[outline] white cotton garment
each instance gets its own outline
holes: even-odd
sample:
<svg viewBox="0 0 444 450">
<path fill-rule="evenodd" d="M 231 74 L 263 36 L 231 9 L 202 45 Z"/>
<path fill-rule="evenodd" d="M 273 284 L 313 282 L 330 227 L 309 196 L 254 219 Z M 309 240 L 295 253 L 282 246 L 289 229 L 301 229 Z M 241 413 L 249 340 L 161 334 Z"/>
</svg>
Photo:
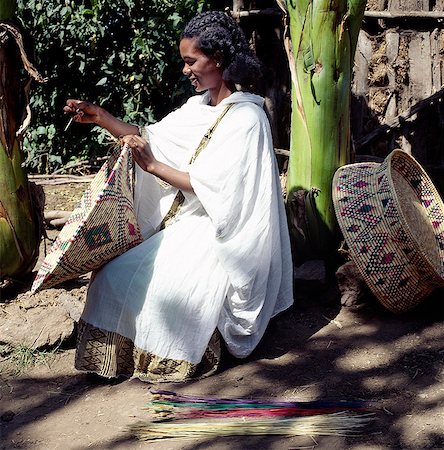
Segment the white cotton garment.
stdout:
<svg viewBox="0 0 444 450">
<path fill-rule="evenodd" d="M 252 94 L 237 91 L 216 106 L 210 106 L 208 94 L 192 97 L 186 104 L 157 123 L 144 128 L 143 135 L 149 142 L 156 159 L 189 173 L 194 193 L 185 193 L 185 202 L 171 225 L 158 232 L 162 220 L 178 191 L 138 168 L 136 172 L 135 208 L 145 241 L 107 264 L 96 276 L 89 289 L 83 320 L 97 327 L 118 333 L 133 340 L 137 347 L 161 357 L 188 361 L 195 364 L 201 360 L 214 329 L 218 328 L 230 352 L 237 357 L 247 357 L 258 344 L 271 317 L 292 305 L 292 263 L 287 225 L 269 124 L 263 109 L 263 98 Z M 193 163 L 188 163 L 203 136 L 229 103 L 234 104 L 220 122 L 208 144 Z"/>
</svg>

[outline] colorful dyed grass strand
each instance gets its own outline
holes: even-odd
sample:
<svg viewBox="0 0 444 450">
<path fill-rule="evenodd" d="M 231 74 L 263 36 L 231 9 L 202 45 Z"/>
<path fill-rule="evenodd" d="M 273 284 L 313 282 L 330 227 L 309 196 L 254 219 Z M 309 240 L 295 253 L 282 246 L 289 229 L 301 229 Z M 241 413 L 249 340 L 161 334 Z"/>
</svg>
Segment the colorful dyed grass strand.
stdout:
<svg viewBox="0 0 444 450">
<path fill-rule="evenodd" d="M 259 399 L 231 398 L 222 398 L 202 397 L 177 394 L 170 391 L 159 391 L 152 392 L 153 398 L 151 403 L 160 404 L 169 404 L 180 407 L 185 406 L 189 407 L 194 406 L 204 407 L 218 409 L 230 409 L 234 407 L 238 408 L 242 407 L 249 408 L 271 408 L 280 407 L 303 408 L 319 409 L 324 408 L 334 408 L 344 410 L 360 410 L 365 409 L 365 402 L 361 401 L 338 401 L 334 402 L 326 401 L 312 401 L 306 402 L 284 401 L 274 401 Z"/>
<path fill-rule="evenodd" d="M 182 395 L 167 391 L 155 391 L 147 409 L 155 416 L 154 420 L 133 424 L 129 430 L 141 440 L 171 439 L 178 438 L 193 438 L 213 436 L 256 435 L 310 435 L 353 436 L 359 434 L 363 428 L 372 418 L 363 402 L 327 402 L 323 401 L 303 402 L 288 402 L 264 400 L 201 397 Z"/>
<path fill-rule="evenodd" d="M 330 402 L 322 401 L 300 402 L 288 402 L 264 400 L 236 399 L 186 396 L 167 391 L 156 391 L 148 408 L 159 416 L 179 419 L 213 417 L 285 417 L 330 414 L 342 411 L 366 411 L 365 403 L 361 402 Z"/>
<path fill-rule="evenodd" d="M 230 409 L 218 410 L 216 409 L 202 410 L 195 408 L 191 408 L 188 412 L 184 413 L 161 410 L 155 412 L 169 419 L 173 414 L 175 419 L 189 419 L 212 418 L 256 417 L 287 417 L 310 416 L 336 413 L 344 410 L 336 408 L 324 409 L 282 408 L 264 408 L 250 409 L 242 407 L 238 409 Z"/>
</svg>

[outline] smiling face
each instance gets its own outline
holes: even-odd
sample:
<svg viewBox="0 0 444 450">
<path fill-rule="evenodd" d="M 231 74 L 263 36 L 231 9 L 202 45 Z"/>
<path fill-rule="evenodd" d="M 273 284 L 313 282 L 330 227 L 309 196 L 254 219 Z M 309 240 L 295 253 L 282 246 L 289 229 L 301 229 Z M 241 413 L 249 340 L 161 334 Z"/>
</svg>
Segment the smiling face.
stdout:
<svg viewBox="0 0 444 450">
<path fill-rule="evenodd" d="M 188 77 L 196 91 L 201 92 L 207 90 L 214 92 L 218 91 L 224 83 L 222 77 L 223 69 L 217 65 L 218 63 L 215 58 L 205 55 L 197 46 L 197 38 L 183 38 L 180 42 L 180 53 L 184 63 L 183 71 L 184 75 Z"/>
</svg>

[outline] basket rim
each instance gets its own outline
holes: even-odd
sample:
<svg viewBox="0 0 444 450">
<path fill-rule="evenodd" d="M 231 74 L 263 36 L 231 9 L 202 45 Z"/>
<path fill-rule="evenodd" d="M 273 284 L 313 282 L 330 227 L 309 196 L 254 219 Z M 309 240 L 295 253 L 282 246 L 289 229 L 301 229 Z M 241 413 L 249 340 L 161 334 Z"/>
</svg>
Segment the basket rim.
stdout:
<svg viewBox="0 0 444 450">
<path fill-rule="evenodd" d="M 439 272 L 422 250 L 412 232 L 409 223 L 404 216 L 392 178 L 392 169 L 392 163 L 392 159 L 400 157 L 411 163 L 415 164 L 415 168 L 419 168 L 421 175 L 432 189 L 433 197 L 438 200 L 439 207 L 444 211 L 444 205 L 432 181 L 425 171 L 415 159 L 401 150 L 395 150 L 389 154 L 382 163 L 370 162 L 364 162 L 345 165 L 337 169 L 332 180 L 332 197 L 337 220 L 344 238 L 348 245 L 350 257 L 356 265 L 367 284 L 382 304 L 393 312 L 400 313 L 415 306 L 420 302 L 412 298 L 411 306 L 400 308 L 400 302 L 394 302 L 387 299 L 387 295 L 383 288 L 375 284 L 374 276 L 367 274 L 367 264 L 370 259 L 360 252 L 348 227 L 347 221 L 342 218 L 339 202 L 341 197 L 340 192 L 337 188 L 340 184 L 347 185 L 347 181 L 339 181 L 339 177 L 351 169 L 355 171 L 367 169 L 371 172 L 366 180 L 372 179 L 368 190 L 372 190 L 377 184 L 378 170 L 385 162 L 386 166 L 379 174 L 385 173 L 388 182 L 392 200 L 403 231 L 407 234 L 408 241 L 413 246 L 416 253 L 425 264 L 427 270 L 426 274 L 432 278 L 424 283 L 422 293 L 429 295 L 438 284 L 444 285 L 444 252 L 438 247 L 441 263 L 441 272 Z M 384 231 L 389 236 L 393 236 L 393 231 L 387 224 L 385 217 L 382 213 L 378 230 Z M 405 256 L 407 263 L 412 266 L 413 262 Z M 436 232 L 430 221 L 430 226 L 435 236 Z M 377 189 L 373 192 L 379 197 Z M 391 243 L 388 247 L 395 247 Z"/>
<path fill-rule="evenodd" d="M 409 239 L 414 243 L 417 250 L 421 253 L 432 272 L 436 273 L 444 282 L 444 254 L 438 247 L 438 250 L 441 262 L 440 267 L 440 272 L 437 272 L 435 266 L 431 263 L 429 258 L 425 252 L 423 252 L 411 230 L 411 227 L 404 214 L 397 193 L 393 180 L 392 172 L 397 172 L 392 166 L 391 162 L 396 158 L 402 158 L 417 169 L 421 174 L 421 175 L 426 181 L 429 187 L 433 191 L 433 195 L 441 210 L 444 212 L 444 204 L 440 196 L 431 179 L 423 168 L 415 158 L 403 151 L 399 150 L 395 150 L 387 156 L 388 163 L 387 168 L 387 177 L 391 190 L 393 193 L 393 198 L 396 204 L 396 208 L 401 219 L 404 231 L 409 235 Z M 433 227 L 430 222 L 430 228 L 434 231 Z"/>
</svg>

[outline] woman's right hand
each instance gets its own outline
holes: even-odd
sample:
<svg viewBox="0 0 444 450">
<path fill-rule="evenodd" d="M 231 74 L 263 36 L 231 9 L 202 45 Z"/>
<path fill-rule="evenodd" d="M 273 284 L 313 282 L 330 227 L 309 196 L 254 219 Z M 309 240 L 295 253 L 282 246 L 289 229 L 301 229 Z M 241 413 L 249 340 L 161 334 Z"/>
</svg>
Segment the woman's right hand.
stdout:
<svg viewBox="0 0 444 450">
<path fill-rule="evenodd" d="M 137 126 L 127 123 L 115 117 L 102 107 L 90 102 L 74 99 L 68 99 L 64 107 L 64 111 L 70 114 L 73 121 L 80 123 L 93 123 L 105 129 L 115 137 L 133 134 L 134 135 L 140 134 Z"/>
<path fill-rule="evenodd" d="M 79 100 L 73 99 L 68 99 L 64 107 L 64 111 L 72 115 L 73 121 L 80 123 L 93 123 L 98 124 L 100 120 L 101 113 L 103 112 L 103 108 L 90 102 L 86 101 Z"/>
</svg>

